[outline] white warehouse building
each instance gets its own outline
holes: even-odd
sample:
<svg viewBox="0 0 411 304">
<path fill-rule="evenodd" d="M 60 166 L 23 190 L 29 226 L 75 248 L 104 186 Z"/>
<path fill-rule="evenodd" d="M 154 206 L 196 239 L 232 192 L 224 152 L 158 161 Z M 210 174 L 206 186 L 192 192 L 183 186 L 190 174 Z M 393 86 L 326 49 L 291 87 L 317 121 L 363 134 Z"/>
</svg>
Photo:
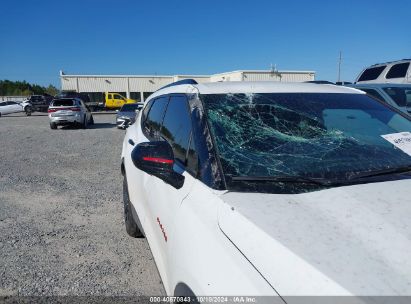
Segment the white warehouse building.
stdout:
<svg viewBox="0 0 411 304">
<path fill-rule="evenodd" d="M 103 92 L 113 92 L 118 93 L 128 98 L 134 99 L 138 101 L 143 101 L 151 94 L 162 87 L 173 82 L 185 79 L 193 79 L 199 83 L 204 82 L 235 81 L 265 81 L 288 82 L 296 82 L 313 81 L 315 78 L 315 71 L 286 71 L 264 70 L 242 70 L 238 71 L 228 72 L 211 75 L 176 75 L 172 76 L 146 75 L 68 75 L 60 71 L 61 87 L 62 91 L 73 91 L 81 93 L 87 93 L 92 101 L 97 102 L 103 101 Z"/>
</svg>

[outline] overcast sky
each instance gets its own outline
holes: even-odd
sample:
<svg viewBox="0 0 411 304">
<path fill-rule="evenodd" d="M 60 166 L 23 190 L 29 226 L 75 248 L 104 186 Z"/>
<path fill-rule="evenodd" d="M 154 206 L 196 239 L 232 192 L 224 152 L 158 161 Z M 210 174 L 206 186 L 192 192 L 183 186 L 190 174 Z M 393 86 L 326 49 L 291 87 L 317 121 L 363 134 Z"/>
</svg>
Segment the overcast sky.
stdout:
<svg viewBox="0 0 411 304">
<path fill-rule="evenodd" d="M 0 79 L 23 80 L 43 85 L 52 84 L 59 86 L 59 69 L 64 70 L 68 74 L 210 74 L 243 69 L 269 69 L 271 64 L 275 64 L 279 70 L 312 70 L 316 72 L 316 79 L 336 81 L 339 51 L 343 53 L 341 79 L 351 82 L 364 67 L 375 63 L 411 57 L 411 1 L 313 1 L 223 1 L 192 1 L 82 0 L 47 0 L 41 1 L 1 0 L 0 33 Z"/>
</svg>

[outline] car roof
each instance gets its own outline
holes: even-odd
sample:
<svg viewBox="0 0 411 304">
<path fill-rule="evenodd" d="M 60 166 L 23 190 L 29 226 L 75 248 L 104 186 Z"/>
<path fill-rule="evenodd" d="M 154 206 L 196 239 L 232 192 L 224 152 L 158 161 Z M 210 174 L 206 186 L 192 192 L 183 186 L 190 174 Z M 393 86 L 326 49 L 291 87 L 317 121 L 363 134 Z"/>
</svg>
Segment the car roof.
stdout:
<svg viewBox="0 0 411 304">
<path fill-rule="evenodd" d="M 57 98 L 53 99 L 53 102 L 63 100 L 81 101 L 81 99 L 74 97 L 66 97 L 62 98 Z"/>
<path fill-rule="evenodd" d="M 366 68 L 366 69 L 374 67 L 376 67 L 384 65 L 392 65 L 402 63 L 410 62 L 411 60 L 411 59 L 400 59 L 402 60 L 398 60 L 386 62 L 374 64 Z"/>
<path fill-rule="evenodd" d="M 334 93 L 357 94 L 365 94 L 364 92 L 353 88 L 328 84 L 304 83 L 287 83 L 268 81 L 251 82 L 243 81 L 232 81 L 228 82 L 215 82 L 195 84 L 185 84 L 165 87 L 153 93 L 147 100 L 166 94 L 177 93 L 182 93 L 187 94 L 191 93 L 208 94 L 229 94 L 242 93 L 246 94 L 253 93 Z"/>
<path fill-rule="evenodd" d="M 406 87 L 411 88 L 411 84 L 399 83 L 359 83 L 357 84 L 353 84 L 347 85 L 348 87 L 359 88 L 376 88 L 395 87 Z"/>
</svg>

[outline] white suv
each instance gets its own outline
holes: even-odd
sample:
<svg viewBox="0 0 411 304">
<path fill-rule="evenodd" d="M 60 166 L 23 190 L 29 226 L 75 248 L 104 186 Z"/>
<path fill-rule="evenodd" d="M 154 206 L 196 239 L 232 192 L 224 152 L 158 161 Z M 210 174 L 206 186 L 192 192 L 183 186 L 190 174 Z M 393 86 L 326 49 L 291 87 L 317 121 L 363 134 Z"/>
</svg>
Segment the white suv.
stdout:
<svg viewBox="0 0 411 304">
<path fill-rule="evenodd" d="M 363 70 L 357 78 L 355 83 L 361 83 L 359 84 L 368 83 L 411 83 L 411 59 L 404 59 L 401 60 L 373 65 Z"/>
<path fill-rule="evenodd" d="M 400 112 L 377 101 L 356 89 L 320 84 L 285 84 L 269 82 L 232 82 L 197 84 L 193 81 L 183 81 L 163 88 L 151 95 L 133 125 L 127 129 L 122 148 L 121 169 L 124 179 L 123 187 L 126 231 L 132 236 L 147 238 L 166 291 L 170 295 L 271 295 L 284 297 L 299 295 L 411 295 L 411 226 L 409 221 L 411 214 L 410 194 L 411 184 L 411 121 Z"/>
</svg>

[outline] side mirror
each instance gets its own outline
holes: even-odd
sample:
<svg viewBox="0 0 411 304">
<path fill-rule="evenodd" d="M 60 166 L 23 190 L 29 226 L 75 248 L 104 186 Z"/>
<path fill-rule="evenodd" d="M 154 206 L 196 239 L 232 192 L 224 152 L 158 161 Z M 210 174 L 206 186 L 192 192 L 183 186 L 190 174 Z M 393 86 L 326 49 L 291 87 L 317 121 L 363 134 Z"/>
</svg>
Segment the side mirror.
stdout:
<svg viewBox="0 0 411 304">
<path fill-rule="evenodd" d="M 141 170 L 151 175 L 155 176 L 179 190 L 184 184 L 184 176 L 178 173 L 173 170 L 174 160 L 174 156 L 172 148 L 166 141 L 154 141 L 152 142 L 146 142 L 138 144 L 132 151 L 131 156 L 134 165 Z"/>
<path fill-rule="evenodd" d="M 119 112 L 119 110 L 117 109 L 114 111 Z"/>
</svg>

